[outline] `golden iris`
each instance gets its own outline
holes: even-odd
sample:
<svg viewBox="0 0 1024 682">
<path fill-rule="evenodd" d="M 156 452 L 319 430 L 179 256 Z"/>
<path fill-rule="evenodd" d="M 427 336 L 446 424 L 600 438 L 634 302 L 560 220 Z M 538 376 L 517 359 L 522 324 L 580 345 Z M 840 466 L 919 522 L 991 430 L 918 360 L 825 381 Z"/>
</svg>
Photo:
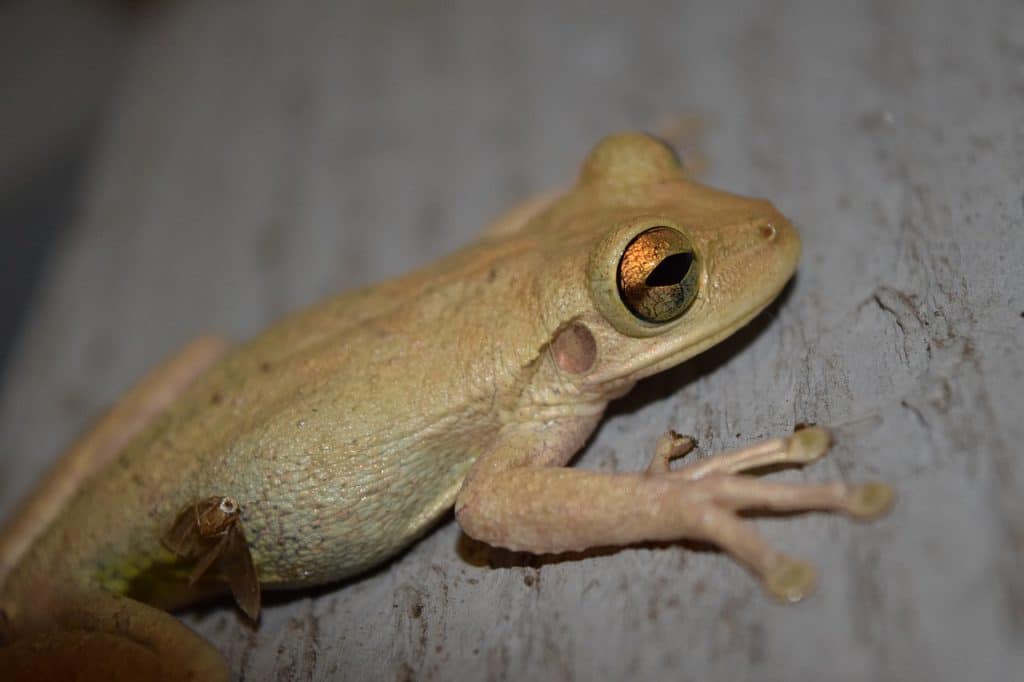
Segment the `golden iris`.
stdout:
<svg viewBox="0 0 1024 682">
<path fill-rule="evenodd" d="M 686 237 L 676 229 L 660 226 L 648 229 L 636 236 L 626 247 L 619 261 L 617 279 L 619 294 L 626 307 L 637 317 L 648 322 L 661 323 L 677 319 L 691 305 L 697 294 L 699 269 L 696 257 Z"/>
</svg>

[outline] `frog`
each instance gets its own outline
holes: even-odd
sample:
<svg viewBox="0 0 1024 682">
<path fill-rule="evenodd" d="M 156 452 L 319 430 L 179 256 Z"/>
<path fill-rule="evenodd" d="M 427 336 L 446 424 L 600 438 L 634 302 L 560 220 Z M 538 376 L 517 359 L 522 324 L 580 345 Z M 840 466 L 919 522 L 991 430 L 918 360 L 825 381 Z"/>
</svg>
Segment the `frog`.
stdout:
<svg viewBox="0 0 1024 682">
<path fill-rule="evenodd" d="M 644 471 L 593 471 L 568 466 L 600 423 L 607 406 L 643 379 L 690 359 L 743 328 L 779 296 L 795 273 L 802 245 L 796 230 L 771 202 L 716 190 L 689 177 L 671 146 L 651 134 L 628 132 L 607 136 L 590 150 L 573 185 L 517 207 L 490 225 L 474 242 L 417 271 L 317 302 L 238 346 L 217 337 L 202 337 L 150 373 L 70 450 L 0 536 L 0 655 L 10 670 L 58 669 L 67 651 L 70 669 L 112 678 L 114 668 L 156 677 L 228 680 L 230 672 L 218 651 L 168 612 L 230 590 L 247 617 L 258 620 L 261 590 L 300 589 L 357 576 L 393 558 L 450 513 L 469 538 L 509 550 L 548 555 L 639 543 L 690 540 L 710 543 L 746 567 L 773 598 L 797 602 L 815 589 L 816 571 L 810 563 L 781 552 L 764 540 L 745 513 L 827 511 L 863 520 L 879 518 L 893 506 L 893 490 L 883 482 L 781 482 L 750 475 L 760 470 L 811 463 L 832 445 L 829 430 L 818 425 L 690 462 L 675 462 L 695 448 L 695 439 L 669 431 L 655 443 Z"/>
</svg>

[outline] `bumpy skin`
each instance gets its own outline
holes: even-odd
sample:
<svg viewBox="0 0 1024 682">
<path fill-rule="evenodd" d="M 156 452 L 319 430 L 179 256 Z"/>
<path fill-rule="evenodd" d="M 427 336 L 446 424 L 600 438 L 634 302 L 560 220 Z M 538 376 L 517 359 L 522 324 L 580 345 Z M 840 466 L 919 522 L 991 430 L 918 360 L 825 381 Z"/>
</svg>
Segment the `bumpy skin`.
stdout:
<svg viewBox="0 0 1024 682">
<path fill-rule="evenodd" d="M 659 537 L 702 535 L 688 528 L 607 523 L 631 503 L 652 509 L 652 473 L 624 479 L 549 468 L 566 463 L 588 437 L 609 400 L 628 391 L 636 381 L 695 355 L 743 326 L 778 294 L 796 267 L 800 241 L 788 221 L 767 202 L 739 197 L 686 181 L 670 149 L 648 136 L 627 134 L 608 138 L 592 151 L 575 186 L 563 195 L 516 212 L 494 226 L 482 239 L 418 272 L 331 299 L 279 323 L 260 336 L 230 351 L 124 447 L 115 460 L 89 479 L 16 562 L 0 592 L 7 639 L 56 630 L 116 631 L 145 642 L 160 654 L 203 647 L 176 621 L 135 601 L 106 595 L 128 595 L 162 608 L 178 606 L 219 585 L 185 587 L 190 565 L 174 557 L 159 541 L 181 509 L 199 499 L 227 495 L 237 500 L 262 587 L 313 586 L 357 573 L 388 558 L 421 534 L 458 499 L 458 520 L 470 534 L 496 544 L 536 551 L 555 551 Z M 643 227 L 668 224 L 690 239 L 701 269 L 699 294 L 682 318 L 663 325 L 640 324 L 615 302 L 615 242 Z M 577 512 L 608 503 L 600 518 Z M 115 613 L 128 613 L 137 624 L 124 628 Z M 584 327 L 582 346 L 564 333 Z M 224 675 L 213 662 L 198 675 Z"/>
</svg>

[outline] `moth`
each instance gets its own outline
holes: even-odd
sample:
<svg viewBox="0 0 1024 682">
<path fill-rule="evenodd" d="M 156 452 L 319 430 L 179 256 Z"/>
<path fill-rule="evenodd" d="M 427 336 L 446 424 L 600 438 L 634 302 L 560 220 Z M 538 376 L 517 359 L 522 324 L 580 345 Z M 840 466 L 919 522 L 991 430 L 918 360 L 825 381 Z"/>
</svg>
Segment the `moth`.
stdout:
<svg viewBox="0 0 1024 682">
<path fill-rule="evenodd" d="M 166 547 L 179 556 L 188 559 L 199 558 L 190 575 L 188 583 L 191 588 L 216 562 L 220 572 L 226 580 L 238 606 L 254 621 L 258 619 L 260 607 L 260 585 L 241 521 L 241 508 L 232 497 L 207 497 L 185 507 L 178 515 L 170 530 L 161 538 Z"/>
</svg>

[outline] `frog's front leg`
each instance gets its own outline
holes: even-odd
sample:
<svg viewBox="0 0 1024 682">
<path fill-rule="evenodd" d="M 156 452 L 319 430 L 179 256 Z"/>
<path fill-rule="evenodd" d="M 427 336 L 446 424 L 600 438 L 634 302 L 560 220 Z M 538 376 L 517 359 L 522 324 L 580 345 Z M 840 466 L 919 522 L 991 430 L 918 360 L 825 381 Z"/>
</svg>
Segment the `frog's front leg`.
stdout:
<svg viewBox="0 0 1024 682">
<path fill-rule="evenodd" d="M 700 540 L 713 543 L 749 567 L 773 595 L 785 601 L 798 601 L 813 588 L 816 573 L 810 565 L 774 550 L 738 512 L 753 510 L 792 512 L 814 510 L 837 511 L 865 520 L 885 513 L 892 501 L 891 489 L 882 484 L 849 485 L 841 483 L 811 484 L 777 483 L 736 475 L 742 471 L 773 464 L 802 463 L 821 457 L 829 443 L 827 432 L 818 428 L 800 431 L 788 438 L 769 440 L 748 448 L 712 457 L 672 472 L 666 463 L 692 445 L 674 434 L 660 441 L 648 473 L 615 474 L 532 465 L 521 453 L 497 450 L 479 461 L 467 479 L 456 505 L 457 520 L 466 532 L 477 539 L 514 550 L 542 553 L 576 551 L 596 546 L 621 545 L 644 541 Z"/>
</svg>

